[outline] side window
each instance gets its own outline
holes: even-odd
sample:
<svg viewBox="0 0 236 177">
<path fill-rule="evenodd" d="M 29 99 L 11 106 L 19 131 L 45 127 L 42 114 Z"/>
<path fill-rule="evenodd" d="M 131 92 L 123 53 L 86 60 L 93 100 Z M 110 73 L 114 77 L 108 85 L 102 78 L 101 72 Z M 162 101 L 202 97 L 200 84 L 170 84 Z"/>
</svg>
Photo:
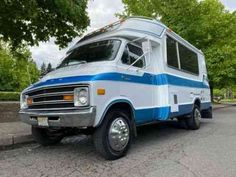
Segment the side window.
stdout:
<svg viewBox="0 0 236 177">
<path fill-rule="evenodd" d="M 199 74 L 198 58 L 197 54 L 184 46 L 180 44 L 179 45 L 179 51 L 180 59 L 181 69 L 189 72 L 195 74 Z"/>
<path fill-rule="evenodd" d="M 141 59 L 139 59 L 143 54 L 143 52 L 141 48 L 133 45 L 132 44 L 128 44 L 126 48 L 126 49 L 123 54 L 122 59 L 121 59 L 123 64 L 131 65 L 133 63 L 138 59 L 140 60 L 136 62 L 133 66 L 137 67 L 142 68 L 145 66 L 145 59 L 144 55 Z"/>
<path fill-rule="evenodd" d="M 179 68 L 178 64 L 178 60 L 177 51 L 176 44 L 177 42 L 168 36 L 167 37 L 167 64 L 172 67 Z"/>
</svg>

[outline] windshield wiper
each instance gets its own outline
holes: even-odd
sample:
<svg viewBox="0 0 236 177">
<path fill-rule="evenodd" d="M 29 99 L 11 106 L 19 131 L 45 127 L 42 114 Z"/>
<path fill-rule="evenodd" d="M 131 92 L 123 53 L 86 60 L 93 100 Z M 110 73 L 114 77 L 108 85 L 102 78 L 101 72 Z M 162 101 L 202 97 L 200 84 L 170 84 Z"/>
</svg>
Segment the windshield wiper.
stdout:
<svg viewBox="0 0 236 177">
<path fill-rule="evenodd" d="M 84 64 L 88 62 L 85 60 L 81 60 L 83 61 L 78 61 L 78 63 L 72 64 L 71 65 L 68 63 L 63 65 L 59 65 L 57 68 L 57 69 L 60 68 L 66 67 L 70 66 Z"/>
<path fill-rule="evenodd" d="M 79 61 L 78 64 L 84 64 L 88 62 L 85 60 L 81 60 L 83 61 Z"/>
</svg>

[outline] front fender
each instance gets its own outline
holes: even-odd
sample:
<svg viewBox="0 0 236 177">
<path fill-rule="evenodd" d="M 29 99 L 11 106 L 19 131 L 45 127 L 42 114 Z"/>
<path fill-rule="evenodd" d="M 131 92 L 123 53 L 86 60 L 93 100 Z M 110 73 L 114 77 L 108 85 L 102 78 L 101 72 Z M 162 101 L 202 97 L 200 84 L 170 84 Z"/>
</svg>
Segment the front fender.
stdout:
<svg viewBox="0 0 236 177">
<path fill-rule="evenodd" d="M 102 110 L 100 114 L 98 113 L 95 123 L 94 127 L 95 127 L 99 126 L 102 122 L 104 118 L 107 113 L 107 112 L 114 104 L 121 103 L 125 103 L 129 104 L 132 109 L 133 118 L 135 121 L 135 111 L 132 101 L 127 98 L 121 97 L 117 97 L 119 98 L 115 98 L 109 101 L 106 105 Z"/>
</svg>

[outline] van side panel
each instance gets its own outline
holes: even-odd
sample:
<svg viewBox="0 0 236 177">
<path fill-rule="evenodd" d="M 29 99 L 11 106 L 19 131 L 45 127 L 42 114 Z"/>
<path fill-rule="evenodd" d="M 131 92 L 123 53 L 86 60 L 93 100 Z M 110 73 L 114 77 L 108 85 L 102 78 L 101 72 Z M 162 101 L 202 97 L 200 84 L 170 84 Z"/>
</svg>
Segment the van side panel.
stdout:
<svg viewBox="0 0 236 177">
<path fill-rule="evenodd" d="M 167 120 L 173 117 L 182 116 L 191 113 L 195 100 L 200 100 L 201 104 L 201 111 L 211 107 L 209 86 L 208 82 L 203 80 L 203 76 L 207 74 L 205 64 L 204 56 L 196 51 L 198 55 L 199 71 L 199 75 L 195 75 L 172 68 L 167 65 L 166 40 L 164 36 L 163 39 L 157 41 L 153 46 L 150 63 L 150 67 L 137 71 L 137 69 L 127 68 L 127 66 L 118 62 L 118 67 L 114 68 L 113 73 L 104 73 L 100 79 L 100 76 L 96 76 L 94 80 L 94 86 L 93 97 L 95 101 L 94 104 L 97 108 L 97 112 L 96 121 L 94 127 L 98 124 L 108 106 L 113 102 L 117 100 L 128 100 L 134 109 L 135 122 L 138 125 L 159 120 Z M 102 96 L 96 96 L 96 88 L 106 88 L 106 95 Z M 109 78 L 104 76 L 109 75 Z"/>
<path fill-rule="evenodd" d="M 196 100 L 200 100 L 201 104 L 199 105 L 201 110 L 209 109 L 211 107 L 211 103 L 209 85 L 207 80 L 204 80 L 205 77 L 207 77 L 206 67 L 204 57 L 202 54 L 192 48 L 182 41 L 180 41 L 176 38 L 170 34 L 167 35 L 172 37 L 177 42 L 185 46 L 196 53 L 198 58 L 199 75 L 191 74 L 187 72 L 168 66 L 167 61 L 167 52 L 166 37 L 164 37 L 163 42 L 164 59 L 162 60 L 164 64 L 163 71 L 164 72 L 168 73 L 167 81 L 168 87 L 168 91 L 170 110 L 169 118 L 186 115 L 192 112 L 193 105 Z M 180 57 L 178 52 L 178 58 Z"/>
</svg>

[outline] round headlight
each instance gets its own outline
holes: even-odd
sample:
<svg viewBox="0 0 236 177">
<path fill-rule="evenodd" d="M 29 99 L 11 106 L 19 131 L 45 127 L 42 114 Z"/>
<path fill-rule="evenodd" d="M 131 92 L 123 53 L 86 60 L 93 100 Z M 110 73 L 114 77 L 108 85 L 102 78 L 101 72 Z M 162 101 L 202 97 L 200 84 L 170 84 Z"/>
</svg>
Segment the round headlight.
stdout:
<svg viewBox="0 0 236 177">
<path fill-rule="evenodd" d="M 79 102 L 83 105 L 87 104 L 88 98 L 87 90 L 83 89 L 82 88 L 79 92 L 78 98 Z"/>
<path fill-rule="evenodd" d="M 88 88 L 86 87 L 82 87 L 84 88 L 76 88 L 74 91 L 74 105 L 77 106 L 87 106 L 89 103 Z"/>
</svg>

